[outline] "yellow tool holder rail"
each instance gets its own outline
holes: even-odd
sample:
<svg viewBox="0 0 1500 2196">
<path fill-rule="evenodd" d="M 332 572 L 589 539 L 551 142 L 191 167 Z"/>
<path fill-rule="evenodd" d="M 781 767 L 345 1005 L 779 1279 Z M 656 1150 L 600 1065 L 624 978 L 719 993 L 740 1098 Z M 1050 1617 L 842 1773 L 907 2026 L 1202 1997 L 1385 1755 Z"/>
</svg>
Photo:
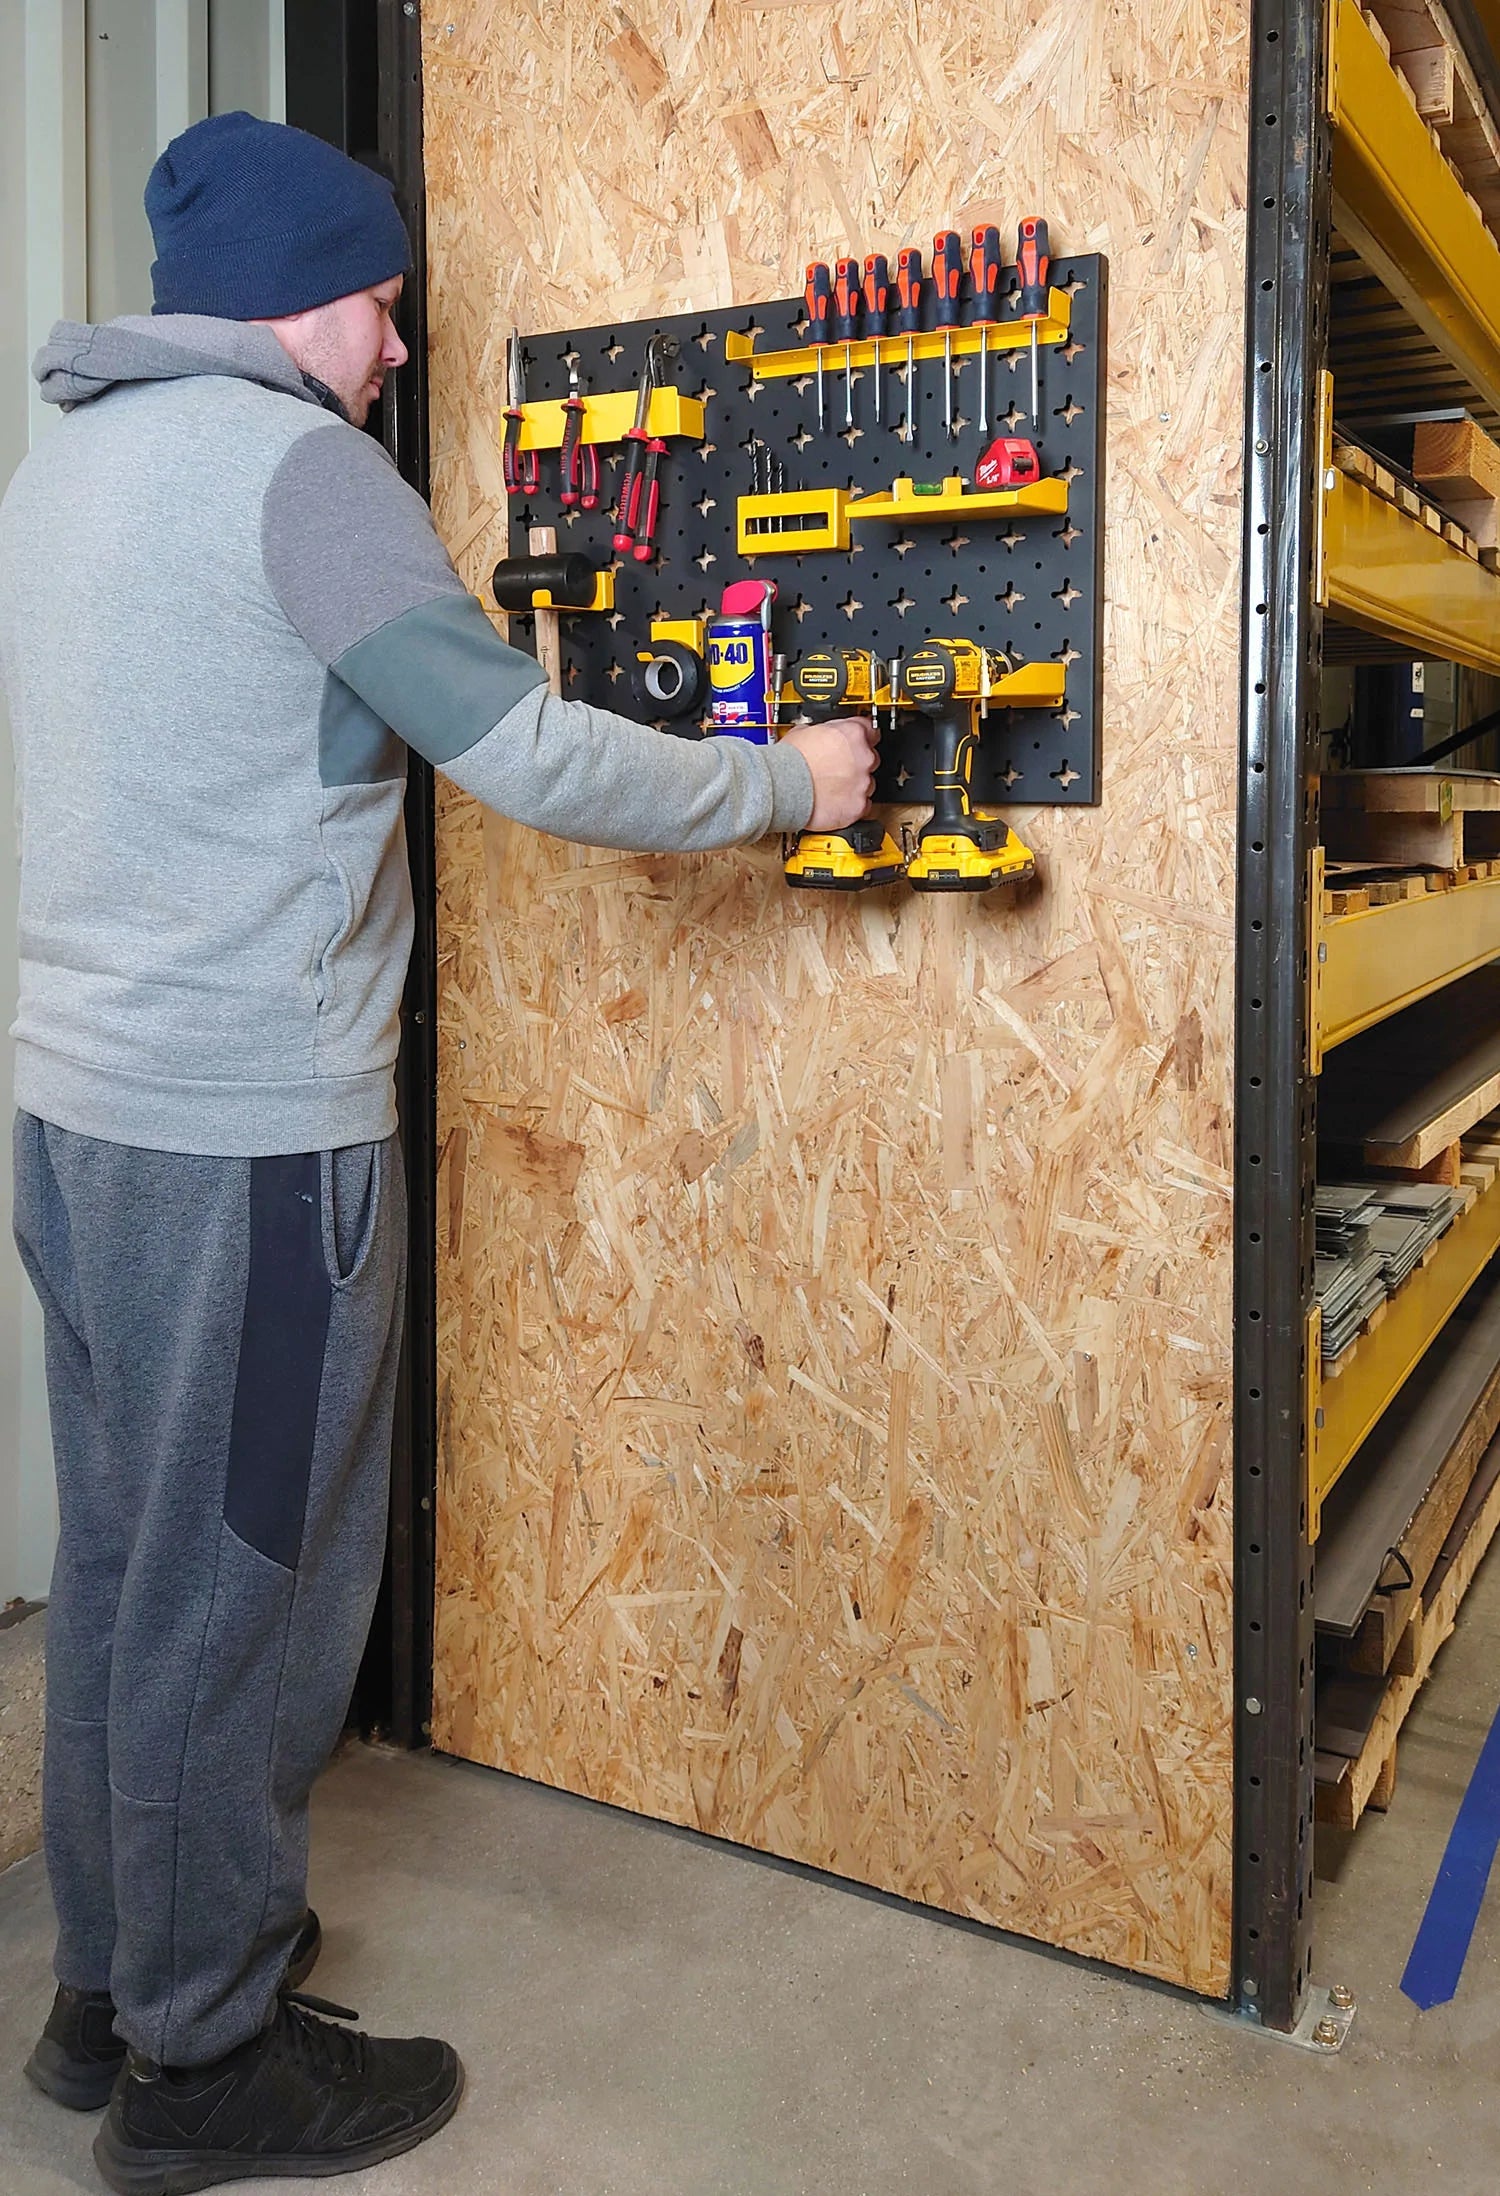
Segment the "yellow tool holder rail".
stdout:
<svg viewBox="0 0 1500 2196">
<path fill-rule="evenodd" d="M 1002 675 L 994 684 L 986 701 L 990 707 L 1061 707 L 1065 697 L 1066 668 L 1061 662 L 1039 661 L 1020 665 L 1010 673 Z"/>
<path fill-rule="evenodd" d="M 756 379 L 799 377 L 815 373 L 820 351 L 826 372 L 842 371 L 847 351 L 850 368 L 867 368 L 879 361 L 888 366 L 904 365 L 910 341 L 914 362 L 942 360 L 948 352 L 945 336 L 951 339 L 951 356 L 978 355 L 983 344 L 990 354 L 1030 349 L 1032 323 L 1007 320 L 982 327 L 968 324 L 906 334 L 893 334 L 877 339 L 859 338 L 848 344 L 836 340 L 822 346 L 804 345 L 776 352 L 757 353 L 753 336 L 731 331 L 724 338 L 725 359 L 745 366 Z M 1039 346 L 1067 343 L 1071 330 L 1071 295 L 1065 290 L 1050 288 L 1048 316 L 1035 324 Z"/>
<path fill-rule="evenodd" d="M 1336 220 L 1340 230 L 1438 348 L 1490 404 L 1500 407 L 1500 250 L 1408 98 L 1354 0 L 1332 0 L 1326 95 L 1333 140 L 1333 180 Z"/>
<path fill-rule="evenodd" d="M 1050 659 L 1022 663 L 996 679 L 987 697 L 969 696 L 965 700 L 991 710 L 1060 707 L 1065 699 L 1066 666 Z M 893 707 L 902 713 L 926 714 L 921 705 L 903 697 L 893 700 L 883 666 L 877 666 L 877 682 L 872 706 L 884 709 Z M 782 687 L 782 705 L 801 706 L 801 698 L 790 680 Z"/>
<path fill-rule="evenodd" d="M 705 431 L 705 409 L 703 401 L 685 396 L 673 387 L 659 387 L 652 390 L 646 432 L 661 439 L 684 436 L 701 441 Z M 585 395 L 581 441 L 591 444 L 608 444 L 622 441 L 632 427 L 638 400 L 635 392 L 623 391 Z M 562 399 L 541 399 L 523 404 L 520 446 L 523 450 L 561 449 L 567 408 Z"/>
<path fill-rule="evenodd" d="M 1314 848 L 1311 863 L 1309 1071 L 1319 1073 L 1324 1055 L 1334 1047 L 1500 956 L 1500 877 L 1479 878 L 1416 898 L 1333 917 L 1323 915 L 1324 859 L 1322 848 Z"/>
<path fill-rule="evenodd" d="M 1309 1464 L 1309 1536 L 1317 1538 L 1324 1502 L 1360 1446 L 1500 1244 L 1500 1179 L 1499 1175 L 1434 1245 L 1426 1260 L 1387 1302 L 1384 1318 L 1355 1342 L 1336 1374 L 1324 1378 L 1314 1356 L 1310 1367 Z M 1316 1319 L 1309 1327 L 1309 1353 L 1317 1348 L 1319 1331 Z"/>
</svg>

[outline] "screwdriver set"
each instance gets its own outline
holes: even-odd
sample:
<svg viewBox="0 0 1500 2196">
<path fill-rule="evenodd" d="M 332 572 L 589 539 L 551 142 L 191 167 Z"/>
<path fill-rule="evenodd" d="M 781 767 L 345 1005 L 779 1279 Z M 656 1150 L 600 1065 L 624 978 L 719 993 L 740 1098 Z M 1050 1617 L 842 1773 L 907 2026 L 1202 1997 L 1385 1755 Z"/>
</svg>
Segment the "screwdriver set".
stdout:
<svg viewBox="0 0 1500 2196">
<path fill-rule="evenodd" d="M 917 889 L 979 889 L 1022 872 L 1013 833 L 1006 852 L 991 849 L 969 810 L 1098 800 L 1102 504 L 1107 264 L 1098 254 L 1050 258 L 1044 221 L 1022 221 L 1015 263 L 1003 260 L 997 229 L 937 232 L 932 252 L 854 255 L 809 264 L 802 298 L 524 338 L 514 344 L 503 437 L 512 538 L 545 527 L 604 576 L 585 606 L 562 603 L 562 693 L 690 736 L 774 737 L 803 716 L 874 713 L 882 742 L 875 801 L 906 807 L 935 801 L 942 812 L 907 863 L 882 825 L 866 826 L 870 849 L 835 847 L 831 874 L 819 848 L 795 850 L 786 867 L 791 884 L 884 884 L 903 869 Z M 976 849 L 971 875 L 942 866 L 966 835 Z M 512 639 L 525 646 L 533 623 L 512 615 Z M 734 717 L 721 702 L 734 675 Z"/>
</svg>

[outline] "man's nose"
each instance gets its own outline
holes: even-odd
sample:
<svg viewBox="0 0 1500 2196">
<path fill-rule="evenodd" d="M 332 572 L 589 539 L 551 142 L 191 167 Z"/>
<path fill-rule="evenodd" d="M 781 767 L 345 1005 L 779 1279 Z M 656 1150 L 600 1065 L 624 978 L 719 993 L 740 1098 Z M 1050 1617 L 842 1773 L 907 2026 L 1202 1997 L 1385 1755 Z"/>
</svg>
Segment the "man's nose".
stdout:
<svg viewBox="0 0 1500 2196">
<path fill-rule="evenodd" d="M 409 356 L 409 350 L 393 326 L 388 326 L 385 342 L 382 347 L 382 362 L 391 369 L 397 368 L 406 362 Z"/>
</svg>

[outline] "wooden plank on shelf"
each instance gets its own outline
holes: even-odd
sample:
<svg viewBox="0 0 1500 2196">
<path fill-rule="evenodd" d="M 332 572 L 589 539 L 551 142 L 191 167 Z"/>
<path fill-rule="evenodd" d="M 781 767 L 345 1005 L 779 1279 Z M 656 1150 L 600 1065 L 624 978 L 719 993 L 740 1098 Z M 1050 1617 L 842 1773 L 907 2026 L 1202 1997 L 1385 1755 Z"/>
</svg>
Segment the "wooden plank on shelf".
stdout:
<svg viewBox="0 0 1500 2196">
<path fill-rule="evenodd" d="M 1392 49 L 1390 40 L 1376 10 L 1370 7 L 1361 7 L 1361 13 L 1383 56 L 1389 61 L 1392 57 Z"/>
<path fill-rule="evenodd" d="M 1453 120 L 1455 82 L 1452 52 L 1440 43 L 1414 49 L 1402 54 L 1397 65 L 1397 72 L 1409 90 L 1418 113 L 1430 124 L 1449 123 Z"/>
<path fill-rule="evenodd" d="M 1493 499 L 1500 498 L 1500 446 L 1470 417 L 1455 420 L 1421 421 L 1414 427 L 1413 476 L 1443 501 L 1450 496 Z"/>
<path fill-rule="evenodd" d="M 1366 18 L 1434 141 L 1480 218 L 1493 226 L 1500 211 L 1500 138 L 1485 95 L 1443 0 L 1377 0 Z"/>
<path fill-rule="evenodd" d="M 1500 1269 L 1490 1268 L 1446 1325 L 1369 1436 L 1326 1504 L 1317 1550 L 1315 1613 L 1320 1640 L 1362 1641 L 1357 1660 L 1387 1668 L 1413 1608 L 1420 1598 L 1481 1457 L 1500 1425 Z"/>
<path fill-rule="evenodd" d="M 1419 422 L 1414 431 L 1413 475 L 1442 503 L 1448 514 L 1474 541 L 1478 548 L 1493 547 L 1500 541 L 1500 446 L 1475 420 L 1465 419 Z"/>
<path fill-rule="evenodd" d="M 1459 811 L 1448 815 L 1407 812 L 1372 812 L 1357 807 L 1325 807 L 1322 819 L 1322 834 L 1325 851 L 1338 858 L 1443 870 L 1457 870 L 1463 863 L 1463 819 Z"/>
<path fill-rule="evenodd" d="M 1367 889 L 1369 906 L 1386 906 L 1423 898 L 1438 886 L 1432 881 L 1438 873 L 1423 871 L 1383 877 L 1371 882 Z"/>
<path fill-rule="evenodd" d="M 1351 1760 L 1357 1759 L 1364 1751 L 1383 1705 L 1386 1687 L 1382 1678 L 1353 1675 L 1338 1670 L 1320 1677 L 1316 1690 L 1315 1731 L 1317 1748 L 1321 1752 Z"/>
<path fill-rule="evenodd" d="M 1355 1147 L 1366 1164 L 1420 1170 L 1500 1107 L 1500 966 L 1490 963 L 1408 1010 L 1397 1023 L 1380 1024 L 1336 1050 L 1326 1063 L 1319 1093 L 1320 1134 L 1329 1142 Z"/>
<path fill-rule="evenodd" d="M 1322 1782 L 1315 1766 L 1315 1810 L 1318 1821 L 1352 1831 L 1367 1805 L 1394 1778 L 1393 1759 L 1402 1726 L 1439 1652 L 1453 1632 L 1457 1612 L 1500 1523 L 1500 1441 L 1491 1442 L 1429 1580 L 1429 1600 L 1421 1618 L 1412 1674 L 1389 1679 L 1360 1751 L 1341 1772 Z M 1353 1696 L 1339 1695 L 1340 1736 L 1349 1730 Z M 1317 1744 L 1323 1759 L 1333 1753 L 1318 1733 Z"/>
<path fill-rule="evenodd" d="M 1439 816 L 1476 810 L 1500 811 L 1500 775 L 1480 771 L 1446 770 L 1402 766 L 1387 768 L 1330 771 L 1319 780 L 1322 811 L 1356 811 L 1364 813 Z"/>
</svg>

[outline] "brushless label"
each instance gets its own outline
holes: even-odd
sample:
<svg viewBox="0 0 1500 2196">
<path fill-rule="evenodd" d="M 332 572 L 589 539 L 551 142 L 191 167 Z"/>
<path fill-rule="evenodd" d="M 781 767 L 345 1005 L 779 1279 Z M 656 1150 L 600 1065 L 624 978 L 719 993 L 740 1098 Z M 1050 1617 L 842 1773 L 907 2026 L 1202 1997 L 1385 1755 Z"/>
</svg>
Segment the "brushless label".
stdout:
<svg viewBox="0 0 1500 2196">
<path fill-rule="evenodd" d="M 811 655 L 798 669 L 795 675 L 796 690 L 803 701 L 813 705 L 835 706 L 844 699 L 849 683 L 848 669 L 844 662 L 830 655 Z"/>
</svg>

